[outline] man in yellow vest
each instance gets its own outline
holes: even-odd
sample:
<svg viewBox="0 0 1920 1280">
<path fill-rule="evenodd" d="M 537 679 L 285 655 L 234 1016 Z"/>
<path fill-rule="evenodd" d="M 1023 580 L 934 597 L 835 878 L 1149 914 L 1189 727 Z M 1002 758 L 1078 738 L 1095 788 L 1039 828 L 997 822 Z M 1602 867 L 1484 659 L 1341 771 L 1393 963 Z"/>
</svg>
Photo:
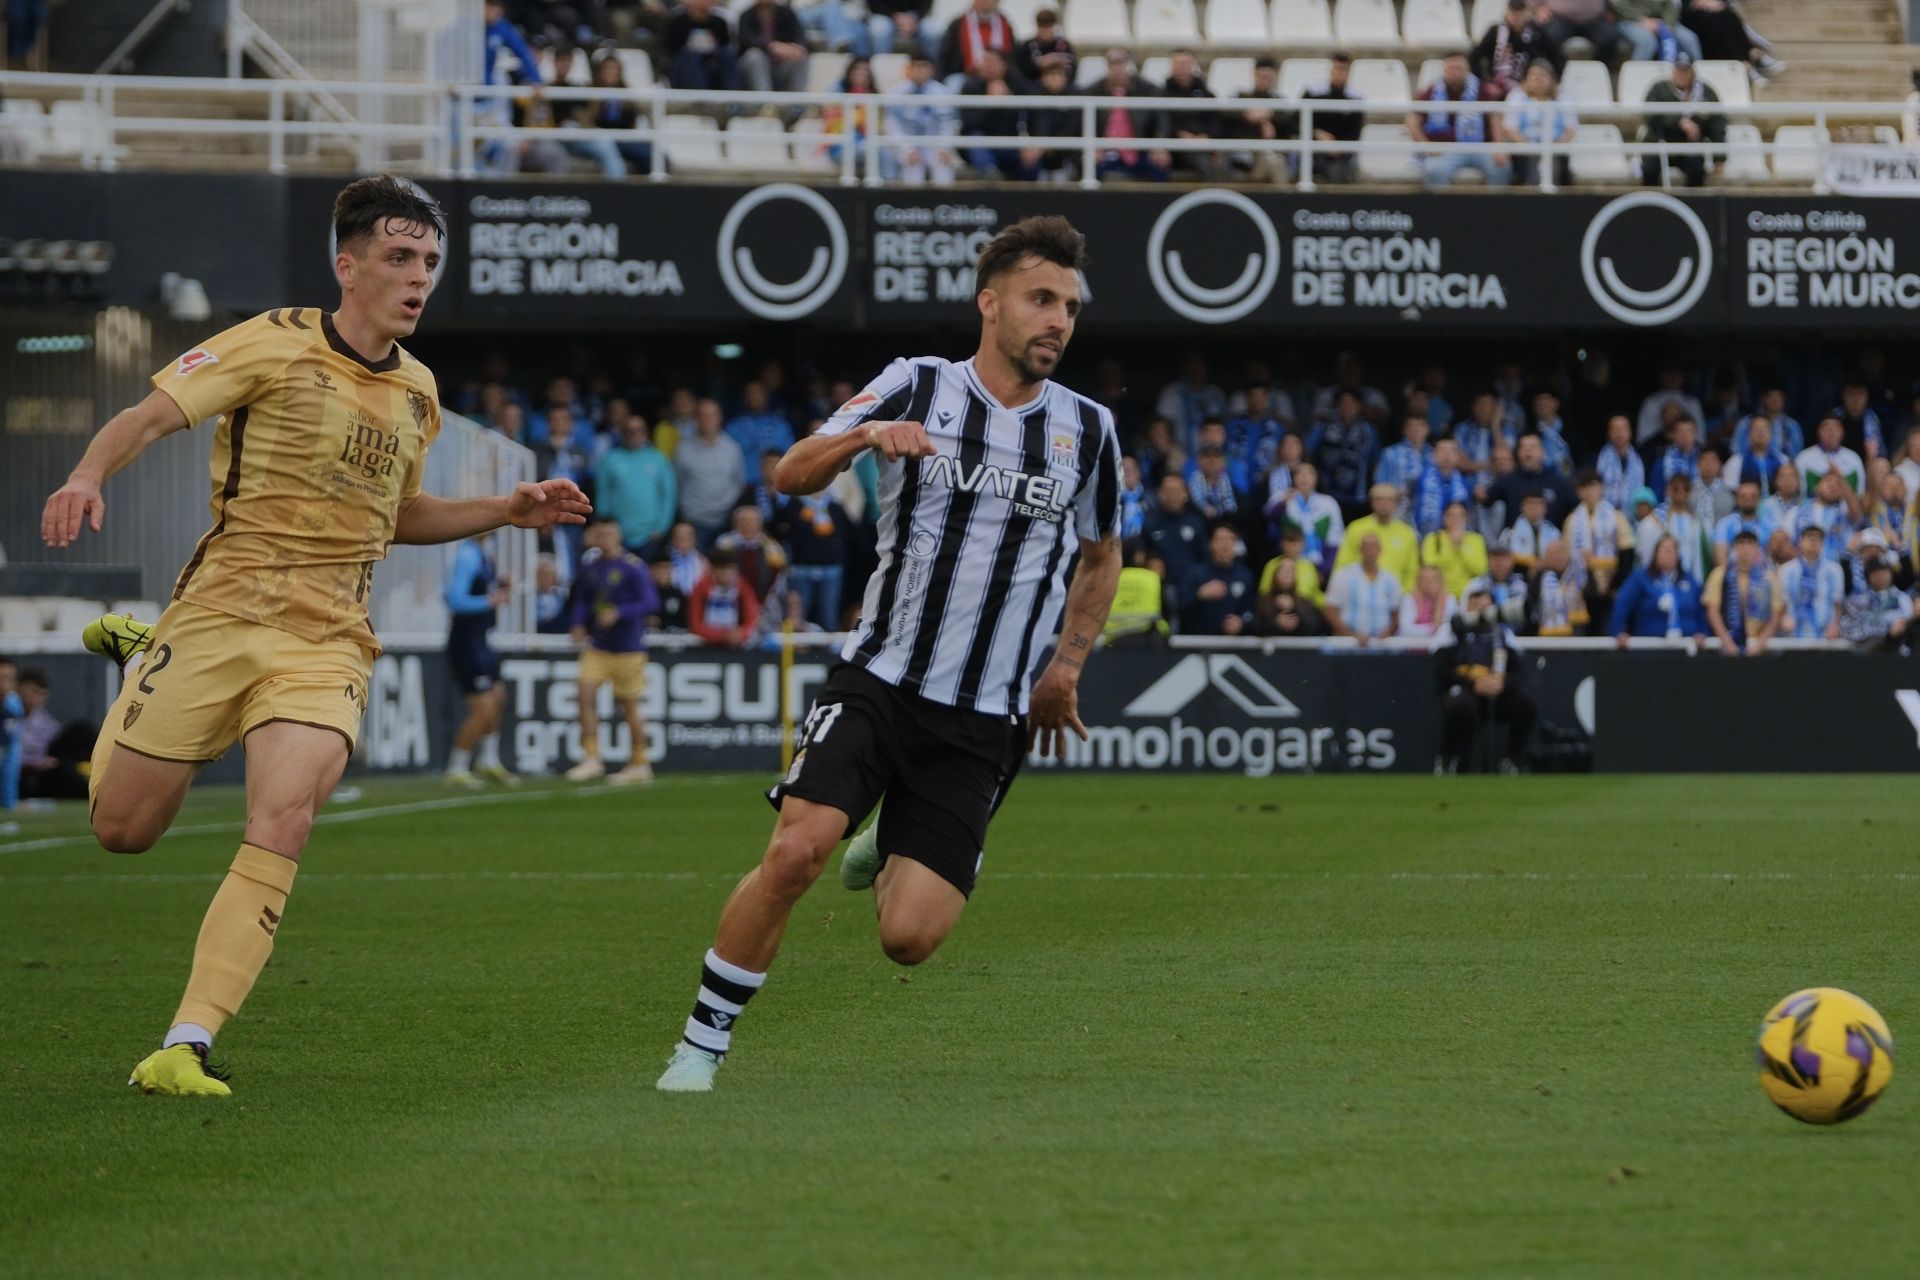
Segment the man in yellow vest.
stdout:
<svg viewBox="0 0 1920 1280">
<path fill-rule="evenodd" d="M 1380 539 L 1380 565 L 1400 579 L 1404 591 L 1412 591 L 1419 566 L 1419 537 L 1412 526 L 1395 517 L 1400 497 L 1397 487 L 1390 484 L 1375 484 L 1369 491 L 1370 514 L 1359 519 L 1349 526 L 1334 563 L 1335 574 L 1347 564 L 1359 562 L 1360 540 L 1371 532 Z"/>
<path fill-rule="evenodd" d="M 1127 647 L 1162 641 L 1169 631 L 1163 612 L 1163 584 L 1160 574 L 1152 568 L 1134 565 L 1121 569 L 1112 608 L 1102 632 L 1102 643 L 1110 645 L 1123 641 Z"/>
</svg>

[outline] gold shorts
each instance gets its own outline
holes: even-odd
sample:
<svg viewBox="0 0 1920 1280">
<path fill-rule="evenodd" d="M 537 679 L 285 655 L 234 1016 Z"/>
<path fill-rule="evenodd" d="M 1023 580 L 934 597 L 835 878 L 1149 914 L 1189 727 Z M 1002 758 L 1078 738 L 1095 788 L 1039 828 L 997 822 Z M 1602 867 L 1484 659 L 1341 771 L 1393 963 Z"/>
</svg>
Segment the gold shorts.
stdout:
<svg viewBox="0 0 1920 1280">
<path fill-rule="evenodd" d="M 338 731 L 351 750 L 356 741 L 366 701 L 373 652 L 350 639 L 316 643 L 271 626 L 246 621 L 199 605 L 179 600 L 162 614 L 142 664 L 125 682 L 102 727 L 101 739 L 157 759 L 198 764 L 215 759 L 257 727 L 277 720 Z"/>
<path fill-rule="evenodd" d="M 584 683 L 597 684 L 611 682 L 615 697 L 622 700 L 635 699 L 643 696 L 648 655 L 644 652 L 610 653 L 589 647 L 581 652 L 579 660 L 579 679 Z"/>
</svg>

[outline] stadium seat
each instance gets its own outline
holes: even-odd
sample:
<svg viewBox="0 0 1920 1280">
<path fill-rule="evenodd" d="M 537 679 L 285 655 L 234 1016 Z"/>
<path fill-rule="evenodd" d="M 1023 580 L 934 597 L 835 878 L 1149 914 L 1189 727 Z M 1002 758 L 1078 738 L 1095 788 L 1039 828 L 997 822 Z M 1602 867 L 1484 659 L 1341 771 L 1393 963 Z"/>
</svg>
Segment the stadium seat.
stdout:
<svg viewBox="0 0 1920 1280">
<path fill-rule="evenodd" d="M 108 605 L 105 612 L 131 614 L 135 619 L 150 623 L 156 621 L 165 607 L 159 602 L 150 600 L 115 600 Z"/>
<path fill-rule="evenodd" d="M 1097 84 L 1105 78 L 1107 69 L 1101 50 L 1090 50 L 1081 54 L 1076 65 L 1075 86 L 1083 90 Z"/>
<path fill-rule="evenodd" d="M 1327 0 L 1272 0 L 1270 15 L 1274 43 L 1281 47 L 1306 47 L 1325 48 L 1333 43 L 1333 29 L 1330 9 Z"/>
<path fill-rule="evenodd" d="M 1334 11 L 1334 31 L 1337 42 L 1347 47 L 1357 49 L 1398 47 L 1401 43 L 1396 16 L 1391 0 L 1336 0 Z"/>
<path fill-rule="evenodd" d="M 655 80 L 651 58 L 642 50 L 621 48 L 613 52 L 621 67 L 624 78 L 629 88 L 640 90 L 652 88 Z"/>
<path fill-rule="evenodd" d="M 1206 17 L 1206 42 L 1215 49 L 1248 49 L 1265 50 L 1273 44 L 1265 0 L 1209 0 Z"/>
<path fill-rule="evenodd" d="M 0 102 L 0 132 L 16 140 L 23 154 L 22 158 L 30 164 L 47 148 L 47 127 L 44 108 L 38 101 L 30 99 L 7 99 Z"/>
<path fill-rule="evenodd" d="M 1079 48 L 1090 50 L 1110 45 L 1130 45 L 1133 39 L 1132 28 L 1124 0 L 1069 0 L 1063 15 L 1063 28 Z"/>
<path fill-rule="evenodd" d="M 1277 90 L 1283 98 L 1298 99 L 1308 89 L 1324 84 L 1328 78 L 1330 62 L 1327 58 L 1287 58 L 1281 66 Z"/>
<path fill-rule="evenodd" d="M 1772 163 L 1774 178 L 1784 182 L 1812 182 L 1819 176 L 1821 169 L 1820 149 L 1829 139 L 1826 131 L 1815 126 L 1782 125 L 1776 129 L 1773 140 L 1774 148 Z"/>
<path fill-rule="evenodd" d="M 936 46 L 952 22 L 970 9 L 972 0 L 934 0 L 927 18 L 931 32 L 930 47 Z"/>
<path fill-rule="evenodd" d="M 1583 123 L 1577 127 L 1575 141 L 1581 144 L 1600 144 L 1603 149 L 1591 153 L 1575 151 L 1571 157 L 1571 168 L 1575 180 L 1581 184 L 1626 185 L 1636 181 L 1635 171 L 1624 151 L 1621 130 L 1614 124 Z"/>
<path fill-rule="evenodd" d="M 1379 58 L 1355 59 L 1351 73 L 1351 88 L 1368 102 L 1404 102 L 1411 99 L 1412 93 L 1405 64 L 1397 59 Z"/>
<path fill-rule="evenodd" d="M 1217 97 L 1228 98 L 1240 95 L 1250 90 L 1253 81 L 1254 59 L 1246 57 L 1220 57 L 1213 60 L 1207 69 L 1208 84 Z"/>
<path fill-rule="evenodd" d="M 1134 37 L 1141 42 L 1160 45 L 1194 44 L 1199 38 L 1199 28 L 1193 0 L 1138 0 L 1134 14 Z"/>
<path fill-rule="evenodd" d="M 831 174 L 840 170 L 829 152 L 824 135 L 824 123 L 819 117 L 807 117 L 796 122 L 791 131 L 791 146 L 794 167 L 797 171 L 814 174 Z"/>
<path fill-rule="evenodd" d="M 663 143 L 669 163 L 675 170 L 719 170 L 727 167 L 721 150 L 719 124 L 710 116 L 676 113 L 665 115 L 663 123 L 664 133 Z"/>
<path fill-rule="evenodd" d="M 1013 27 L 1017 36 L 1023 40 L 1033 35 L 1037 28 L 1034 15 L 1042 8 L 1051 7 L 1058 13 L 1057 4 L 1049 4 L 1042 0 L 1002 0 L 1000 7 L 1002 13 Z"/>
<path fill-rule="evenodd" d="M 49 612 L 52 631 L 57 635 L 77 637 L 85 627 L 99 618 L 103 612 L 102 603 L 99 599 L 63 598 L 54 598 Z M 143 620 L 152 621 L 157 618 L 157 614 L 147 614 Z"/>
<path fill-rule="evenodd" d="M 906 53 L 875 54 L 870 60 L 870 68 L 874 87 L 878 93 L 887 93 L 905 78 L 909 57 Z"/>
<path fill-rule="evenodd" d="M 0 599 L 0 635 L 12 637 L 37 636 L 43 634 L 48 628 L 49 614 L 39 599 L 11 597 Z"/>
<path fill-rule="evenodd" d="M 1723 176 L 1729 182 L 1766 182 L 1771 180 L 1772 174 L 1767 163 L 1762 135 L 1757 125 L 1742 123 L 1730 123 L 1727 127 L 1727 161 Z"/>
<path fill-rule="evenodd" d="M 777 117 L 743 116 L 728 121 L 725 130 L 725 155 L 730 167 L 758 170 L 775 171 L 787 168 L 792 161 L 785 128 Z"/>
<path fill-rule="evenodd" d="M 1415 181 L 1420 174 L 1414 163 L 1413 147 L 1404 124 L 1363 124 L 1360 141 L 1367 143 L 1398 143 L 1397 147 L 1375 151 L 1361 151 L 1358 157 L 1358 173 L 1363 181 L 1393 183 Z"/>
<path fill-rule="evenodd" d="M 97 116 L 93 104 L 75 100 L 55 101 L 50 108 L 45 150 L 49 156 L 79 156 L 87 150 L 97 128 Z"/>
<path fill-rule="evenodd" d="M 1506 9 L 1506 0 L 1473 0 L 1471 12 L 1468 22 L 1470 40 L 1477 42 L 1493 25 L 1504 20 Z"/>
<path fill-rule="evenodd" d="M 809 57 L 808 68 L 807 91 L 811 93 L 829 93 L 837 91 L 852 57 L 844 52 L 814 52 Z"/>
<path fill-rule="evenodd" d="M 1605 64 L 1594 60 L 1569 60 L 1566 65 L 1562 80 L 1560 98 L 1575 105 L 1606 105 L 1614 102 L 1612 78 Z"/>
<path fill-rule="evenodd" d="M 1696 64 L 1698 75 L 1719 97 L 1723 104 L 1738 106 L 1750 105 L 1752 101 L 1750 80 L 1746 64 L 1736 60 L 1702 60 Z"/>
<path fill-rule="evenodd" d="M 1171 58 L 1167 56 L 1155 56 L 1144 59 L 1140 65 L 1140 76 L 1157 85 L 1165 85 L 1169 74 Z"/>
<path fill-rule="evenodd" d="M 1459 0 L 1407 0 L 1401 15 L 1404 40 L 1407 46 L 1414 48 L 1461 48 L 1470 44 Z"/>
<path fill-rule="evenodd" d="M 1414 80 L 1416 92 L 1423 91 L 1441 76 L 1445 60 L 1438 58 L 1428 58 L 1423 61 Z"/>
<path fill-rule="evenodd" d="M 1665 62 L 1643 61 L 1629 61 L 1620 64 L 1617 82 L 1617 101 L 1622 104 L 1638 104 L 1644 102 L 1649 91 L 1654 85 L 1669 80 L 1671 73 L 1671 65 Z"/>
</svg>

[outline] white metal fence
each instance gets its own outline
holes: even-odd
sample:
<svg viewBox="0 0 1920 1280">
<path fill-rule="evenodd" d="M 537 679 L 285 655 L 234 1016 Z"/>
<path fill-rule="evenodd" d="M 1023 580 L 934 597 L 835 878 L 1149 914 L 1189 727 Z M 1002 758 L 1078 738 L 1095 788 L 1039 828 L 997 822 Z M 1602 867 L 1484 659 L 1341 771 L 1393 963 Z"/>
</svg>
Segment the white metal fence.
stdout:
<svg viewBox="0 0 1920 1280">
<path fill-rule="evenodd" d="M 370 612 L 374 628 L 384 643 L 396 645 L 436 645 L 445 641 L 449 617 L 442 592 L 455 547 L 396 545 L 375 572 Z M 444 411 L 441 435 L 429 451 L 423 481 L 423 491 L 452 499 L 507 494 L 517 483 L 535 480 L 535 459 L 531 450 L 460 415 Z M 535 633 L 534 579 L 537 556 L 537 535 L 529 530 L 505 528 L 490 536 L 490 544 L 500 572 L 510 583 L 509 602 L 500 610 L 497 635 L 515 643 Z"/>
<path fill-rule="evenodd" d="M 1080 114 L 1079 136 L 903 136 L 888 132 L 885 95 L 725 92 L 556 86 L 536 91 L 475 84 L 102 77 L 0 73 L 0 151 L 105 170 L 137 163 L 167 138 L 229 136 L 270 172 L 395 168 L 428 176 L 467 176 L 512 168 L 501 157 L 521 143 L 544 140 L 579 146 L 627 142 L 652 143 L 651 178 L 778 173 L 852 185 L 885 185 L 878 156 L 908 150 L 1031 149 L 1077 157 L 1082 187 L 1097 187 L 1098 159 L 1107 146 L 1095 133 L 1096 117 L 1116 101 L 1102 96 L 949 98 L 940 105 L 958 110 L 1070 110 Z M 1696 155 L 1724 169 L 1715 179 L 1823 191 L 1826 153 L 1844 142 L 1852 154 L 1877 148 L 1896 156 L 1904 103 L 1723 103 L 1716 108 L 1729 124 L 1726 144 L 1637 142 L 1640 123 L 1651 116 L 1699 113 L 1699 104 L 1597 103 L 1578 105 L 1580 128 L 1572 143 L 1413 143 L 1401 122 L 1436 105 L 1416 100 L 1370 100 L 1352 106 L 1370 121 L 1355 144 L 1315 141 L 1312 122 L 1329 105 L 1311 100 L 1127 98 L 1131 110 L 1185 114 L 1260 109 L 1297 115 L 1300 137 L 1271 140 L 1139 139 L 1132 146 L 1178 153 L 1240 152 L 1277 157 L 1299 190 L 1315 188 L 1313 157 L 1339 153 L 1356 157 L 1361 182 L 1388 184 L 1420 181 L 1415 156 L 1457 152 L 1539 157 L 1538 189 L 1553 190 L 1555 158 L 1569 158 L 1578 185 L 1637 185 L 1641 158 L 1653 156 L 1671 178 L 1673 160 Z M 537 91 L 550 106 L 618 99 L 634 104 L 640 116 L 633 130 L 520 128 L 499 122 L 503 98 L 532 99 Z M 859 111 L 880 122 L 874 134 L 851 146 L 822 127 L 821 112 L 849 120 Z M 1448 111 L 1504 116 L 1505 103 L 1449 103 Z M 205 118 L 210 102 L 232 111 L 228 118 Z"/>
</svg>

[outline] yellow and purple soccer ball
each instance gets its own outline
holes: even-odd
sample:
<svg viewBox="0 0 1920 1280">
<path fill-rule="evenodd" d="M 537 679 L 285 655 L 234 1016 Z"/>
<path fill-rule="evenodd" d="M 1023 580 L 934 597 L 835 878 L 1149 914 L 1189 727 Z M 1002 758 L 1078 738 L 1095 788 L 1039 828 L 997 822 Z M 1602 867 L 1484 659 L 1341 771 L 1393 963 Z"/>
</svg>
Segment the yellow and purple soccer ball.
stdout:
<svg viewBox="0 0 1920 1280">
<path fill-rule="evenodd" d="M 1893 1075 L 1892 1037 L 1884 1018 L 1859 996 L 1837 988 L 1821 987 L 1798 991 L 1780 1001 L 1765 1015 L 1755 1052 L 1761 1086 L 1779 1109 L 1803 1123 L 1834 1125 L 1863 1113 L 1879 1098 Z"/>
</svg>

